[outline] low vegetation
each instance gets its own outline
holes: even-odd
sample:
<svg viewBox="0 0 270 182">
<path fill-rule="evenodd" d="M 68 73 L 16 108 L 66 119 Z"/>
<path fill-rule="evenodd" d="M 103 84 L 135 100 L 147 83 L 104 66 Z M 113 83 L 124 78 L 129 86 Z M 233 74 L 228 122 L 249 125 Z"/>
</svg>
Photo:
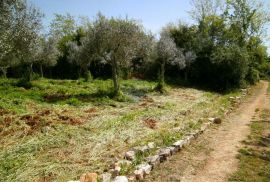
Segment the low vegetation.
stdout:
<svg viewBox="0 0 270 182">
<path fill-rule="evenodd" d="M 270 177 L 270 120 L 269 122 L 270 116 L 270 109 L 265 109 L 263 110 L 257 110 L 257 117 L 250 125 L 251 129 L 251 133 L 248 138 L 244 143 L 245 147 L 239 150 L 239 154 L 238 157 L 240 161 L 238 170 L 231 176 L 230 181 L 248 181 L 265 182 L 269 181 Z"/>
<path fill-rule="evenodd" d="M 196 129 L 210 117 L 220 117 L 237 103 L 228 97 L 241 95 L 238 89 L 247 87 L 258 82 L 260 78 L 269 76 L 270 63 L 267 48 L 263 43 L 263 33 L 270 18 L 268 11 L 259 1 L 251 0 L 191 0 L 193 9 L 190 13 L 194 20 L 194 24 L 167 24 L 157 36 L 146 30 L 140 22 L 135 19 L 107 17 L 99 13 L 94 19 L 82 18 L 81 22 L 69 14 L 64 15 L 56 14 L 46 32 L 42 27 L 43 13 L 27 0 L 2 0 L 0 4 L 0 160 L 0 180 L 7 181 L 65 181 L 78 178 L 82 173 L 90 171 L 103 172 L 129 148 L 150 142 L 154 142 L 160 146 L 167 146 L 188 132 Z M 124 169 L 121 174 L 125 173 L 130 169 Z M 138 156 L 137 163 L 142 159 Z"/>
<path fill-rule="evenodd" d="M 143 145 L 150 141 L 162 146 L 168 145 L 186 133 L 197 128 L 210 117 L 222 115 L 232 104 L 229 97 L 238 95 L 238 92 L 222 95 L 216 93 L 172 86 L 168 88 L 168 92 L 164 95 L 154 91 L 156 83 L 137 80 L 122 80 L 121 84 L 125 99 L 119 101 L 110 95 L 113 91 L 111 81 L 95 80 L 91 83 L 82 81 L 41 79 L 32 82 L 33 85 L 31 89 L 15 86 L 17 80 L 1 79 L 0 93 L 1 97 L 0 114 L 0 178 L 5 181 L 32 181 L 44 179 L 56 181 L 65 181 L 78 178 L 85 171 L 96 171 L 100 173 L 107 169 L 117 159 L 122 157 L 125 151 L 134 146 Z"/>
</svg>

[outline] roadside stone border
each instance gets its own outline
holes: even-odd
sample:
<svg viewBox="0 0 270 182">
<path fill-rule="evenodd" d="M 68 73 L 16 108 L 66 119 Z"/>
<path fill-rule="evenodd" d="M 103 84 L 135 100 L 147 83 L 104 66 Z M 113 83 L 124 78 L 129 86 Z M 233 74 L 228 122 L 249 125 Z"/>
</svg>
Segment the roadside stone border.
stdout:
<svg viewBox="0 0 270 182">
<path fill-rule="evenodd" d="M 153 169 L 158 165 L 166 160 L 173 155 L 177 153 L 186 146 L 190 144 L 192 141 L 196 139 L 203 133 L 213 124 L 221 124 L 222 120 L 221 118 L 216 117 L 214 118 L 208 118 L 208 122 L 202 124 L 200 128 L 188 134 L 182 139 L 177 141 L 170 146 L 164 148 L 160 148 L 156 146 L 154 142 L 151 142 L 144 146 L 140 147 L 136 147 L 126 152 L 122 160 L 120 160 L 114 164 L 112 168 L 106 173 L 104 173 L 98 176 L 97 173 L 86 173 L 81 175 L 80 180 L 76 181 L 67 181 L 70 182 L 119 182 L 140 181 L 144 181 L 145 177 L 150 174 Z M 124 176 L 120 175 L 121 170 L 123 166 L 127 167 L 132 165 L 132 161 L 136 160 L 136 155 L 141 154 L 141 155 L 145 154 L 154 149 L 159 149 L 154 153 L 156 154 L 146 157 L 146 161 L 136 166 L 135 170 L 132 174 L 128 176 Z M 241 103 L 241 97 L 230 97 L 229 100 L 234 103 L 238 105 Z M 241 89 L 243 97 L 247 95 L 248 91 L 247 89 Z M 233 107 L 232 107 L 223 114 L 226 115 L 232 111 Z"/>
</svg>

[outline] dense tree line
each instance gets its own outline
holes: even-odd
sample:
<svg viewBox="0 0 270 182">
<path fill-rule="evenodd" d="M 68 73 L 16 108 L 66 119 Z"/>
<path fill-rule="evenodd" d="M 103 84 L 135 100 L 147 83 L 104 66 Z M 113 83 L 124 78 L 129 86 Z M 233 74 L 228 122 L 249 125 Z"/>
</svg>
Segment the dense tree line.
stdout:
<svg viewBox="0 0 270 182">
<path fill-rule="evenodd" d="M 196 23 L 190 25 L 179 23 L 178 25 L 170 24 L 164 27 L 157 39 L 152 33 L 147 31 L 138 21 L 126 18 L 108 18 L 98 13 L 95 19 L 91 21 L 87 18 L 78 19 L 68 14 L 64 15 L 56 14 L 50 26 L 49 34 L 42 34 L 42 13 L 35 7 L 29 4 L 24 0 L 2 0 L 0 4 L 0 65 L 2 77 L 20 77 L 25 82 L 30 82 L 33 78 L 34 72 L 42 77 L 65 79 L 77 79 L 82 77 L 87 81 L 97 78 L 112 78 L 115 96 L 121 93 L 119 80 L 134 77 L 142 79 L 153 79 L 158 80 L 157 90 L 164 91 L 165 80 L 172 80 L 176 82 L 197 85 L 202 85 L 219 90 L 223 90 L 255 83 L 262 77 L 270 75 L 270 64 L 267 49 L 263 44 L 263 38 L 265 26 L 269 21 L 269 15 L 262 4 L 257 1 L 251 0 L 191 0 L 193 9 L 189 12 Z"/>
</svg>

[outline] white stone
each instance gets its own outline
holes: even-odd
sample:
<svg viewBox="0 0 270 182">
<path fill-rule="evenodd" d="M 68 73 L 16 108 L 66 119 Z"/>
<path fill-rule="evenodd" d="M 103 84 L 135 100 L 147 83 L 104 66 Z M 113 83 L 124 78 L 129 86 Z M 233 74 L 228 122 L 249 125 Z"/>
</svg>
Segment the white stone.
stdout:
<svg viewBox="0 0 270 182">
<path fill-rule="evenodd" d="M 167 148 L 163 149 L 160 149 L 159 154 L 159 156 L 163 156 L 168 157 L 171 155 L 171 150 Z"/>
<path fill-rule="evenodd" d="M 138 165 L 137 168 L 136 166 L 137 170 L 142 170 L 145 174 L 149 175 L 152 169 L 152 166 L 148 164 L 140 164 L 142 165 Z"/>
<path fill-rule="evenodd" d="M 141 154 L 148 152 L 149 151 L 149 147 L 145 145 L 146 146 L 139 147 L 135 147 L 134 150 L 139 153 L 143 153 Z"/>
<path fill-rule="evenodd" d="M 173 146 L 169 147 L 167 147 L 170 151 L 171 155 L 176 153 L 178 150 L 178 148 Z"/>
<path fill-rule="evenodd" d="M 173 142 L 173 146 L 178 148 L 178 150 L 182 148 L 185 143 L 184 140 L 180 140 L 178 141 L 174 143 Z"/>
<path fill-rule="evenodd" d="M 135 170 L 134 173 L 135 176 L 138 181 L 143 181 L 144 179 L 145 174 L 143 170 L 141 169 L 137 170 Z"/>
<path fill-rule="evenodd" d="M 135 151 L 129 151 L 125 153 L 125 159 L 130 160 L 134 160 L 136 155 Z"/>
<path fill-rule="evenodd" d="M 209 118 L 207 119 L 211 122 L 214 122 L 215 118 Z"/>
<path fill-rule="evenodd" d="M 105 173 L 101 175 L 102 181 L 103 182 L 111 182 L 112 174 L 110 173 Z"/>
<path fill-rule="evenodd" d="M 160 156 L 158 155 L 153 155 L 155 156 L 151 156 L 147 158 L 148 163 L 154 166 L 160 163 Z"/>
<path fill-rule="evenodd" d="M 120 160 L 114 164 L 116 165 L 114 166 L 128 166 L 132 165 L 132 162 L 128 160 Z"/>
<path fill-rule="evenodd" d="M 131 176 L 127 178 L 129 179 L 127 180 L 131 181 L 135 181 L 136 180 L 135 176 Z"/>
<path fill-rule="evenodd" d="M 128 182 L 128 178 L 125 176 L 117 176 L 114 180 L 113 182 Z"/>
<path fill-rule="evenodd" d="M 154 142 L 149 142 L 151 143 L 147 143 L 149 144 L 147 145 L 149 149 L 154 149 L 156 145 L 155 144 Z"/>
</svg>

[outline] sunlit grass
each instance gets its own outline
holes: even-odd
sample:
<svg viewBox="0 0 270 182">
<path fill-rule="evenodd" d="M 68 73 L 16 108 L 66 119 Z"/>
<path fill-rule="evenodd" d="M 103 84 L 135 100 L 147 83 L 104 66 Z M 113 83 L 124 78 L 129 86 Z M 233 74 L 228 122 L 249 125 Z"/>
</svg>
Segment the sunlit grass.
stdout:
<svg viewBox="0 0 270 182">
<path fill-rule="evenodd" d="M 56 181 L 66 181 L 78 178 L 83 172 L 92 171 L 101 173 L 114 161 L 118 158 L 122 158 L 124 152 L 132 147 L 146 144 L 153 141 L 160 146 L 167 146 L 187 133 L 196 129 L 209 117 L 221 116 L 225 113 L 221 108 L 228 109 L 231 105 L 228 99 L 231 95 L 240 95 L 236 92 L 224 95 L 193 89 L 172 87 L 168 86 L 168 93 L 164 95 L 154 91 L 156 83 L 138 80 L 121 80 L 123 94 L 128 98 L 120 102 L 111 96 L 112 85 L 111 80 L 96 80 L 89 82 L 66 80 L 54 80 L 42 79 L 34 81 L 32 89 L 25 89 L 14 86 L 15 80 L 0 80 L 0 109 L 8 111 L 0 117 L 0 179 L 7 181 L 33 181 L 41 179 Z M 146 118 L 150 118 L 157 123 L 154 129 L 149 128 L 145 123 Z M 33 123 L 27 124 L 27 115 L 39 118 Z M 177 133 L 175 128 L 184 128 Z"/>
</svg>

